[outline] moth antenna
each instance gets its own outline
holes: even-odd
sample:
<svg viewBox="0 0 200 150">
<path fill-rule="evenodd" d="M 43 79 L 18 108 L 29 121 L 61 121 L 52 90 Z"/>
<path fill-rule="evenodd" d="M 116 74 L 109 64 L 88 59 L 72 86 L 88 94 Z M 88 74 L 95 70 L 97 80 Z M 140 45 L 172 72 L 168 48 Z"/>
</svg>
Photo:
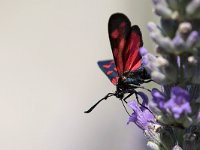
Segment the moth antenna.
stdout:
<svg viewBox="0 0 200 150">
<path fill-rule="evenodd" d="M 90 113 L 101 101 L 105 100 L 110 97 L 116 95 L 113 93 L 108 93 L 107 95 L 98 101 L 90 108 L 86 111 L 83 112 L 85 113 Z"/>
</svg>

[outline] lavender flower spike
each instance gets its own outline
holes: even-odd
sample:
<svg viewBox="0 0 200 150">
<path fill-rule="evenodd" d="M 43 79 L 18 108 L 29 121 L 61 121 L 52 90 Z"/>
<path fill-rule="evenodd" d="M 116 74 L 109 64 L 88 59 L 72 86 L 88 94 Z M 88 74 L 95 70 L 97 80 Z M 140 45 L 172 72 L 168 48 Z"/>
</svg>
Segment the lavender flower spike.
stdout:
<svg viewBox="0 0 200 150">
<path fill-rule="evenodd" d="M 156 83 L 160 85 L 161 89 L 159 90 L 154 88 L 151 92 L 152 96 L 152 102 L 149 107 L 145 102 L 145 107 L 151 108 L 151 112 L 147 109 L 142 108 L 137 102 L 133 101 L 127 104 L 134 110 L 128 122 L 133 122 L 144 131 L 144 133 L 148 140 L 147 145 L 151 150 L 200 150 L 200 0 L 152 0 L 154 11 L 160 18 L 161 24 L 158 25 L 152 22 L 148 23 L 148 28 L 150 35 L 150 37 L 156 45 L 155 51 L 157 56 L 150 54 L 146 49 L 142 48 L 139 50 L 142 57 L 142 64 L 150 75 L 152 80 Z M 145 95 L 140 94 L 140 95 L 144 101 L 148 101 Z"/>
</svg>

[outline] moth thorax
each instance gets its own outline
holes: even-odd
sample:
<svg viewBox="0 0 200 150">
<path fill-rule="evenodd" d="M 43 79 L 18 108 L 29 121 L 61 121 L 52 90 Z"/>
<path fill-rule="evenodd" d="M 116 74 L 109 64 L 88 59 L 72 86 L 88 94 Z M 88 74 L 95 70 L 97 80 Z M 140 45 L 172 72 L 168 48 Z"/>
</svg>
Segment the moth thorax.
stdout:
<svg viewBox="0 0 200 150">
<path fill-rule="evenodd" d="M 129 77 L 130 73 L 131 72 L 127 72 L 123 73 L 123 75 L 121 76 L 121 80 L 122 82 L 126 82 L 128 77 Z"/>
<path fill-rule="evenodd" d="M 126 81 L 127 79 L 127 77 L 123 75 L 121 77 L 122 82 Z"/>
</svg>

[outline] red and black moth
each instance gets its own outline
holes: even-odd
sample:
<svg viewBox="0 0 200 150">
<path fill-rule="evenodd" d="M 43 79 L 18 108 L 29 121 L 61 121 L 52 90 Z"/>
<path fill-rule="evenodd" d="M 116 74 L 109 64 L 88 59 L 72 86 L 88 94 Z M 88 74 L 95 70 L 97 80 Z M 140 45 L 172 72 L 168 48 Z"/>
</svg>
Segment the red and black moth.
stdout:
<svg viewBox="0 0 200 150">
<path fill-rule="evenodd" d="M 110 18 L 108 24 L 108 30 L 110 42 L 114 60 L 109 60 L 99 61 L 98 64 L 101 69 L 116 87 L 116 91 L 113 93 L 109 93 L 95 104 L 88 110 L 84 113 L 90 113 L 102 100 L 106 100 L 108 97 L 115 96 L 121 100 L 126 102 L 126 99 L 135 93 L 137 100 L 138 100 L 136 88 L 141 88 L 146 89 L 140 85 L 151 81 L 150 76 L 146 71 L 142 63 L 142 58 L 139 51 L 143 45 L 142 34 L 139 27 L 136 25 L 131 26 L 131 22 L 124 14 L 120 13 L 114 13 Z M 126 96 L 125 98 L 125 94 L 129 94 Z"/>
</svg>

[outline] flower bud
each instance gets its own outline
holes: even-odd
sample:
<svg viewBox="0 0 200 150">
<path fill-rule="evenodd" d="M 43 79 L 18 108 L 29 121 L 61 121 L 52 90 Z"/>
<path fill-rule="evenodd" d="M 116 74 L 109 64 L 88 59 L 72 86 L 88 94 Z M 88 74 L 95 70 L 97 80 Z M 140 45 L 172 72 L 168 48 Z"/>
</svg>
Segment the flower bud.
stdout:
<svg viewBox="0 0 200 150">
<path fill-rule="evenodd" d="M 186 11 L 189 16 L 195 16 L 196 15 L 195 12 L 196 14 L 199 10 L 200 6 L 200 1 L 198 0 L 192 0 L 188 5 L 187 4 Z"/>
<path fill-rule="evenodd" d="M 180 24 L 178 30 L 178 32 L 183 39 L 186 39 L 189 34 L 190 33 L 192 29 L 192 25 L 188 22 L 184 22 Z"/>
<path fill-rule="evenodd" d="M 190 48 L 194 46 L 198 41 L 199 37 L 199 33 L 196 31 L 192 31 L 188 37 L 186 43 L 187 48 Z"/>
<path fill-rule="evenodd" d="M 152 141 L 148 141 L 147 143 L 147 147 L 151 149 L 152 150 L 160 150 L 159 146 L 153 142 Z"/>
<path fill-rule="evenodd" d="M 175 145 L 172 150 L 183 150 L 180 146 L 176 145 Z"/>
<path fill-rule="evenodd" d="M 189 56 L 188 58 L 188 62 L 192 64 L 196 64 L 197 62 L 197 58 L 196 58 L 193 56 Z"/>
</svg>

